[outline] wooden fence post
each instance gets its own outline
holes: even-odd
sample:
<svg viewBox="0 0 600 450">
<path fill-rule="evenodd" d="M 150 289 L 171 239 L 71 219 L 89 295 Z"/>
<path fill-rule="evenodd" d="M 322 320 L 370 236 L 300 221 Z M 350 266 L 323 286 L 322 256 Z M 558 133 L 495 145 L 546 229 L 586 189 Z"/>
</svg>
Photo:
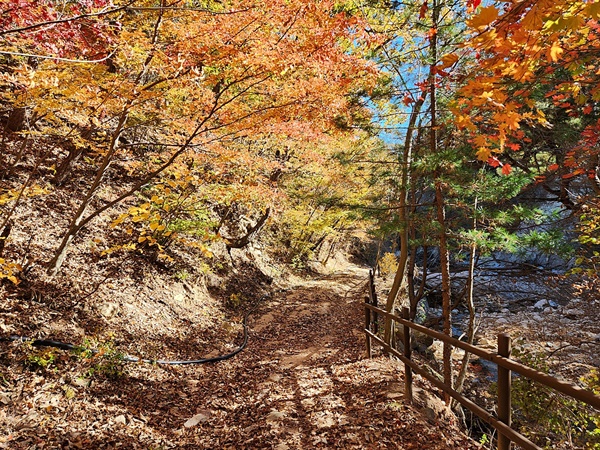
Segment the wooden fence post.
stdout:
<svg viewBox="0 0 600 450">
<path fill-rule="evenodd" d="M 498 366 L 498 419 L 510 427 L 511 425 L 511 370 Z M 509 358 L 511 354 L 511 337 L 507 334 L 500 334 L 498 337 L 498 355 Z M 511 440 L 506 436 L 499 432 L 498 439 L 498 450 L 511 450 Z"/>
<path fill-rule="evenodd" d="M 411 367 L 407 364 L 405 364 L 405 398 L 408 403 L 413 403 L 412 380 L 412 371 Z M 403 325 L 404 337 L 404 355 L 409 361 L 411 358 L 411 342 L 410 327 Z M 408 307 L 403 307 L 402 312 L 402 317 L 406 320 L 410 320 L 410 311 Z"/>
<path fill-rule="evenodd" d="M 370 309 L 365 306 L 365 330 L 370 331 L 371 331 L 371 313 Z M 367 357 L 370 358 L 372 357 L 371 348 L 371 337 L 368 332 L 367 334 L 365 331 Z M 370 301 L 369 297 L 365 297 L 365 303 L 369 305 Z"/>
<path fill-rule="evenodd" d="M 378 307 L 378 302 L 377 295 L 375 287 L 374 279 L 374 275 L 372 271 L 370 271 L 370 287 L 369 285 L 370 292 L 371 304 L 376 307 Z M 377 312 L 373 312 L 373 332 L 378 335 L 379 329 L 379 316 Z"/>
</svg>

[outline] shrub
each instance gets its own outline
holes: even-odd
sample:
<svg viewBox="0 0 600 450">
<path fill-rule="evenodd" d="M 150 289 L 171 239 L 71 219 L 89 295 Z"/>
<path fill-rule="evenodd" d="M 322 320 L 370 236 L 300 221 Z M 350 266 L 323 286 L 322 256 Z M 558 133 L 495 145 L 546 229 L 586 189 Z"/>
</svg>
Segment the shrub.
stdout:
<svg viewBox="0 0 600 450">
<path fill-rule="evenodd" d="M 524 377 L 518 377 L 513 380 L 512 388 L 513 426 L 539 446 L 550 449 L 563 449 L 583 448 L 587 450 L 600 450 L 600 415 L 587 405 L 557 392 L 551 388 Z M 531 351 L 516 347 L 512 356 L 524 364 L 544 373 L 549 373 L 549 368 L 545 354 Z M 593 372 L 582 380 L 590 389 L 600 392 L 600 384 L 597 372 Z"/>
<path fill-rule="evenodd" d="M 386 253 L 379 259 L 379 267 L 381 275 L 385 278 L 391 275 L 394 275 L 396 271 L 398 266 L 398 262 L 396 256 L 392 253 Z"/>
</svg>

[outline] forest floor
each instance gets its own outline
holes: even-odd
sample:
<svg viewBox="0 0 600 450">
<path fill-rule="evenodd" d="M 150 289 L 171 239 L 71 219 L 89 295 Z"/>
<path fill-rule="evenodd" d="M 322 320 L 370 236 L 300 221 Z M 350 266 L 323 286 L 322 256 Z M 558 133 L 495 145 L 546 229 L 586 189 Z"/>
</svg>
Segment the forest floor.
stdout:
<svg viewBox="0 0 600 450">
<path fill-rule="evenodd" d="M 113 348 L 105 344 L 105 358 L 97 356 L 95 365 L 61 350 L 36 350 L 21 344 L 1 343 L 0 351 L 0 449 L 100 449 L 104 448 L 145 449 L 306 449 L 311 448 L 370 449 L 473 449 L 481 447 L 461 433 L 452 416 L 442 417 L 443 404 L 432 394 L 424 395 L 431 388 L 418 381 L 415 406 L 403 402 L 402 364 L 384 357 L 365 359 L 362 304 L 367 271 L 356 266 L 353 271 L 308 279 L 291 279 L 257 305 L 249 320 L 249 344 L 237 357 L 222 362 L 190 366 L 165 366 L 142 364 L 121 365 L 108 357 Z M 201 335 L 199 324 L 179 320 L 170 322 L 167 327 L 175 336 L 185 335 L 184 327 Z M 123 352 L 150 351 L 157 346 L 147 335 L 146 340 L 124 344 Z M 240 324 L 230 326 L 232 341 L 240 342 Z M 173 344 L 172 354 L 189 354 L 193 349 Z M 16 306 L 5 299 L 3 306 L 4 317 L 13 317 L 8 312 Z M 157 313 L 153 325 L 159 329 L 161 321 Z M 6 328 L 28 328 L 7 323 Z"/>
</svg>

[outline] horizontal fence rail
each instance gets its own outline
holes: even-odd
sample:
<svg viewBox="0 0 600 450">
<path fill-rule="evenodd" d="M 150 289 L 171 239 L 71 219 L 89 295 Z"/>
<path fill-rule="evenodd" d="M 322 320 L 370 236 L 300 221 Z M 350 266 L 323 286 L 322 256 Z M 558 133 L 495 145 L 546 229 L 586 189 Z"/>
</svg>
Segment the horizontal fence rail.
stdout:
<svg viewBox="0 0 600 450">
<path fill-rule="evenodd" d="M 510 427 L 511 421 L 511 405 L 510 401 L 511 371 L 521 375 L 551 388 L 563 394 L 600 410 L 600 396 L 574 385 L 533 369 L 510 358 L 510 336 L 503 334 L 498 336 L 498 352 L 493 352 L 459 340 L 445 334 L 417 324 L 409 320 L 408 308 L 403 309 L 403 317 L 388 312 L 378 307 L 371 273 L 369 279 L 369 297 L 365 299 L 365 330 L 368 357 L 371 357 L 371 342 L 376 342 L 387 352 L 399 358 L 405 365 L 405 394 L 408 401 L 412 401 L 412 370 L 428 380 L 463 406 L 471 411 L 499 432 L 498 446 L 500 450 L 509 450 L 512 441 L 527 450 L 542 450 L 537 445 Z M 463 350 L 495 364 L 499 367 L 498 384 L 498 415 L 494 415 L 470 400 L 428 372 L 411 359 L 410 330 L 414 330 Z M 378 336 L 371 316 L 384 317 L 404 326 L 404 353 L 393 348 Z"/>
</svg>

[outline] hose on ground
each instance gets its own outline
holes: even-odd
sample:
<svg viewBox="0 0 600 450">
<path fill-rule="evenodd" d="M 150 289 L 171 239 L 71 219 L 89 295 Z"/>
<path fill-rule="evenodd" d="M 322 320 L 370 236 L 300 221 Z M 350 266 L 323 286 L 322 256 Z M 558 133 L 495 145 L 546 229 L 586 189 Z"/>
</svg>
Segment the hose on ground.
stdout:
<svg viewBox="0 0 600 450">
<path fill-rule="evenodd" d="M 165 365 L 192 365 L 210 363 L 222 361 L 232 358 L 241 352 L 246 348 L 248 341 L 248 317 L 255 311 L 265 298 L 272 296 L 268 292 L 261 297 L 252 308 L 245 313 L 242 324 L 243 328 L 243 342 L 234 350 L 226 354 L 213 357 L 190 360 L 147 359 L 123 354 L 122 359 L 124 362 L 137 363 L 143 363 Z M 51 347 L 69 351 L 75 351 L 82 348 L 74 344 L 45 339 L 33 339 L 28 337 L 11 335 L 13 336 L 0 337 L 0 342 L 15 342 L 29 343 L 34 347 Z M 85 350 L 97 355 L 99 351 L 95 349 Z M 284 291 L 282 288 L 279 292 Z"/>
</svg>

